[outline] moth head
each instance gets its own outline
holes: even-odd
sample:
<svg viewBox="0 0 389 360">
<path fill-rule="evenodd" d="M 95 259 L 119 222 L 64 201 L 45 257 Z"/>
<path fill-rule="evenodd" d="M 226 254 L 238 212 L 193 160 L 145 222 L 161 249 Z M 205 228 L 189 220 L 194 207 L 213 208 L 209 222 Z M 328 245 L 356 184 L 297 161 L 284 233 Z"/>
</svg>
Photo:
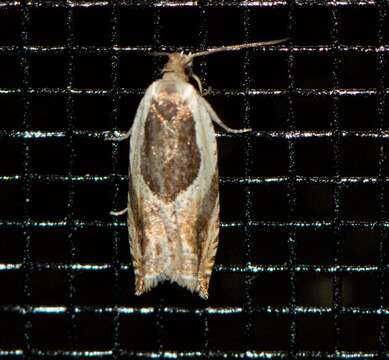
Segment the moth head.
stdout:
<svg viewBox="0 0 389 360">
<path fill-rule="evenodd" d="M 173 72 L 182 77 L 187 81 L 192 75 L 192 58 L 190 54 L 189 55 L 182 53 L 167 53 L 168 59 L 162 70 L 162 73 Z"/>
</svg>

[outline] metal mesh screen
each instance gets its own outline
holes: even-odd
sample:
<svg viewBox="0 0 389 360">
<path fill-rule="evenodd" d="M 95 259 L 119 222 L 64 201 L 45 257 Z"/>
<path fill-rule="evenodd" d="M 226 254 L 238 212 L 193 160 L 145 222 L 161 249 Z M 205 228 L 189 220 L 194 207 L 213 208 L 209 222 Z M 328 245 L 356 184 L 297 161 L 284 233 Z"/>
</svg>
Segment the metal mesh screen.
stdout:
<svg viewBox="0 0 389 360">
<path fill-rule="evenodd" d="M 389 306 L 388 267 L 388 88 L 389 20 L 386 0 L 320 1 L 81 1 L 0 1 L 0 199 L 0 359 L 81 358 L 253 358 L 388 359 Z M 151 50 L 199 50 L 207 47 L 281 38 L 291 36 L 287 44 L 232 53 L 216 54 L 198 61 L 194 71 L 201 77 L 207 98 L 219 115 L 230 127 L 252 127 L 255 132 L 236 137 L 219 132 L 219 166 L 221 177 L 221 233 L 216 265 L 207 302 L 174 285 L 163 284 L 141 298 L 133 295 L 134 285 L 125 219 L 111 218 L 108 211 L 125 207 L 128 158 L 128 144 L 112 144 L 103 140 L 107 131 L 128 129 L 145 88 L 157 77 L 163 60 L 145 55 Z"/>
</svg>

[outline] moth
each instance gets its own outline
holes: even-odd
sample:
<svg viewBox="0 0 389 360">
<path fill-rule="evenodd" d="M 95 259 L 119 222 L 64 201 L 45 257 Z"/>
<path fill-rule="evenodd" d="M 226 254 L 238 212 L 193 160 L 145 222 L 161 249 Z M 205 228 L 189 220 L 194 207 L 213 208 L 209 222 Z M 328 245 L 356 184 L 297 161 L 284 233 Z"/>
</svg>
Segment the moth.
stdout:
<svg viewBox="0 0 389 360">
<path fill-rule="evenodd" d="M 163 69 L 161 79 L 154 81 L 147 89 L 139 105 L 132 127 L 125 135 L 109 139 L 118 141 L 130 138 L 130 148 L 128 182 L 128 205 L 124 210 L 110 213 L 117 216 L 127 213 L 130 247 L 135 277 L 135 294 L 140 295 L 154 287 L 160 282 L 169 280 L 197 294 L 204 299 L 208 299 L 208 289 L 218 244 L 219 226 L 219 182 L 217 160 L 217 144 L 212 121 L 231 133 L 243 133 L 251 130 L 247 129 L 234 130 L 224 124 L 209 104 L 201 95 L 201 81 L 192 71 L 192 62 L 195 57 L 203 56 L 222 51 L 228 51 L 280 43 L 287 39 L 271 41 L 222 47 L 191 54 L 177 53 L 153 53 L 169 57 Z M 198 83 L 199 91 L 189 83 L 191 77 Z"/>
</svg>

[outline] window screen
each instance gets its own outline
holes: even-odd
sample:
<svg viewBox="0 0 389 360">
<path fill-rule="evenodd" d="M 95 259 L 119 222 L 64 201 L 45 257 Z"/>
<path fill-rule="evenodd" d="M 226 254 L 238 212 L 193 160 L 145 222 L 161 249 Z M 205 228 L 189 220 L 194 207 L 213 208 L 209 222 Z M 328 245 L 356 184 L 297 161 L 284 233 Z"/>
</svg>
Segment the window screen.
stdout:
<svg viewBox="0 0 389 360">
<path fill-rule="evenodd" d="M 389 130 L 388 89 L 389 23 L 387 2 L 378 0 L 322 1 L 75 1 L 0 1 L 0 200 L 0 359 L 149 359 L 153 358 L 242 359 L 388 359 L 389 305 L 388 272 Z M 206 98 L 226 124 L 234 128 L 252 127 L 250 134 L 230 135 L 218 129 L 221 208 L 220 242 L 208 302 L 171 283 L 162 284 L 142 297 L 136 297 L 125 218 L 112 218 L 108 212 L 126 207 L 128 144 L 103 141 L 107 133 L 128 130 L 145 89 L 158 76 L 164 60 L 150 55 L 151 50 L 194 51 L 219 46 L 291 37 L 286 44 L 213 55 L 196 61 L 195 72 L 201 78 Z"/>
</svg>

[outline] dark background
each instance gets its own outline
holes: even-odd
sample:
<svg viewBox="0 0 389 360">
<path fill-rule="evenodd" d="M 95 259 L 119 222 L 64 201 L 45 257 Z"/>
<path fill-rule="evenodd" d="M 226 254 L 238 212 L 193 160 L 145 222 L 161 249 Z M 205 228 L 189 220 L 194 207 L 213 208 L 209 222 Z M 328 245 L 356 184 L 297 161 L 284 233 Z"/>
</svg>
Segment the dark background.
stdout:
<svg viewBox="0 0 389 360">
<path fill-rule="evenodd" d="M 201 358 L 230 356 L 260 358 L 389 358 L 388 221 L 388 102 L 389 10 L 384 1 L 360 1 L 338 6 L 325 1 L 203 2 L 199 4 L 176 2 L 133 2 L 73 1 L 31 1 L 29 5 L 0 0 L 0 54 L 0 359 L 150 358 L 156 355 Z M 129 129 L 145 88 L 157 78 L 164 59 L 148 56 L 150 50 L 193 51 L 209 47 L 289 37 L 293 39 L 284 45 L 216 55 L 197 60 L 194 71 L 201 77 L 207 98 L 224 122 L 234 128 L 252 126 L 254 133 L 232 137 L 218 130 L 222 228 L 215 269 L 207 302 L 173 284 L 163 284 L 142 297 L 135 297 L 125 218 L 112 218 L 108 211 L 125 207 L 128 143 L 116 145 L 103 140 L 105 131 Z"/>
</svg>

